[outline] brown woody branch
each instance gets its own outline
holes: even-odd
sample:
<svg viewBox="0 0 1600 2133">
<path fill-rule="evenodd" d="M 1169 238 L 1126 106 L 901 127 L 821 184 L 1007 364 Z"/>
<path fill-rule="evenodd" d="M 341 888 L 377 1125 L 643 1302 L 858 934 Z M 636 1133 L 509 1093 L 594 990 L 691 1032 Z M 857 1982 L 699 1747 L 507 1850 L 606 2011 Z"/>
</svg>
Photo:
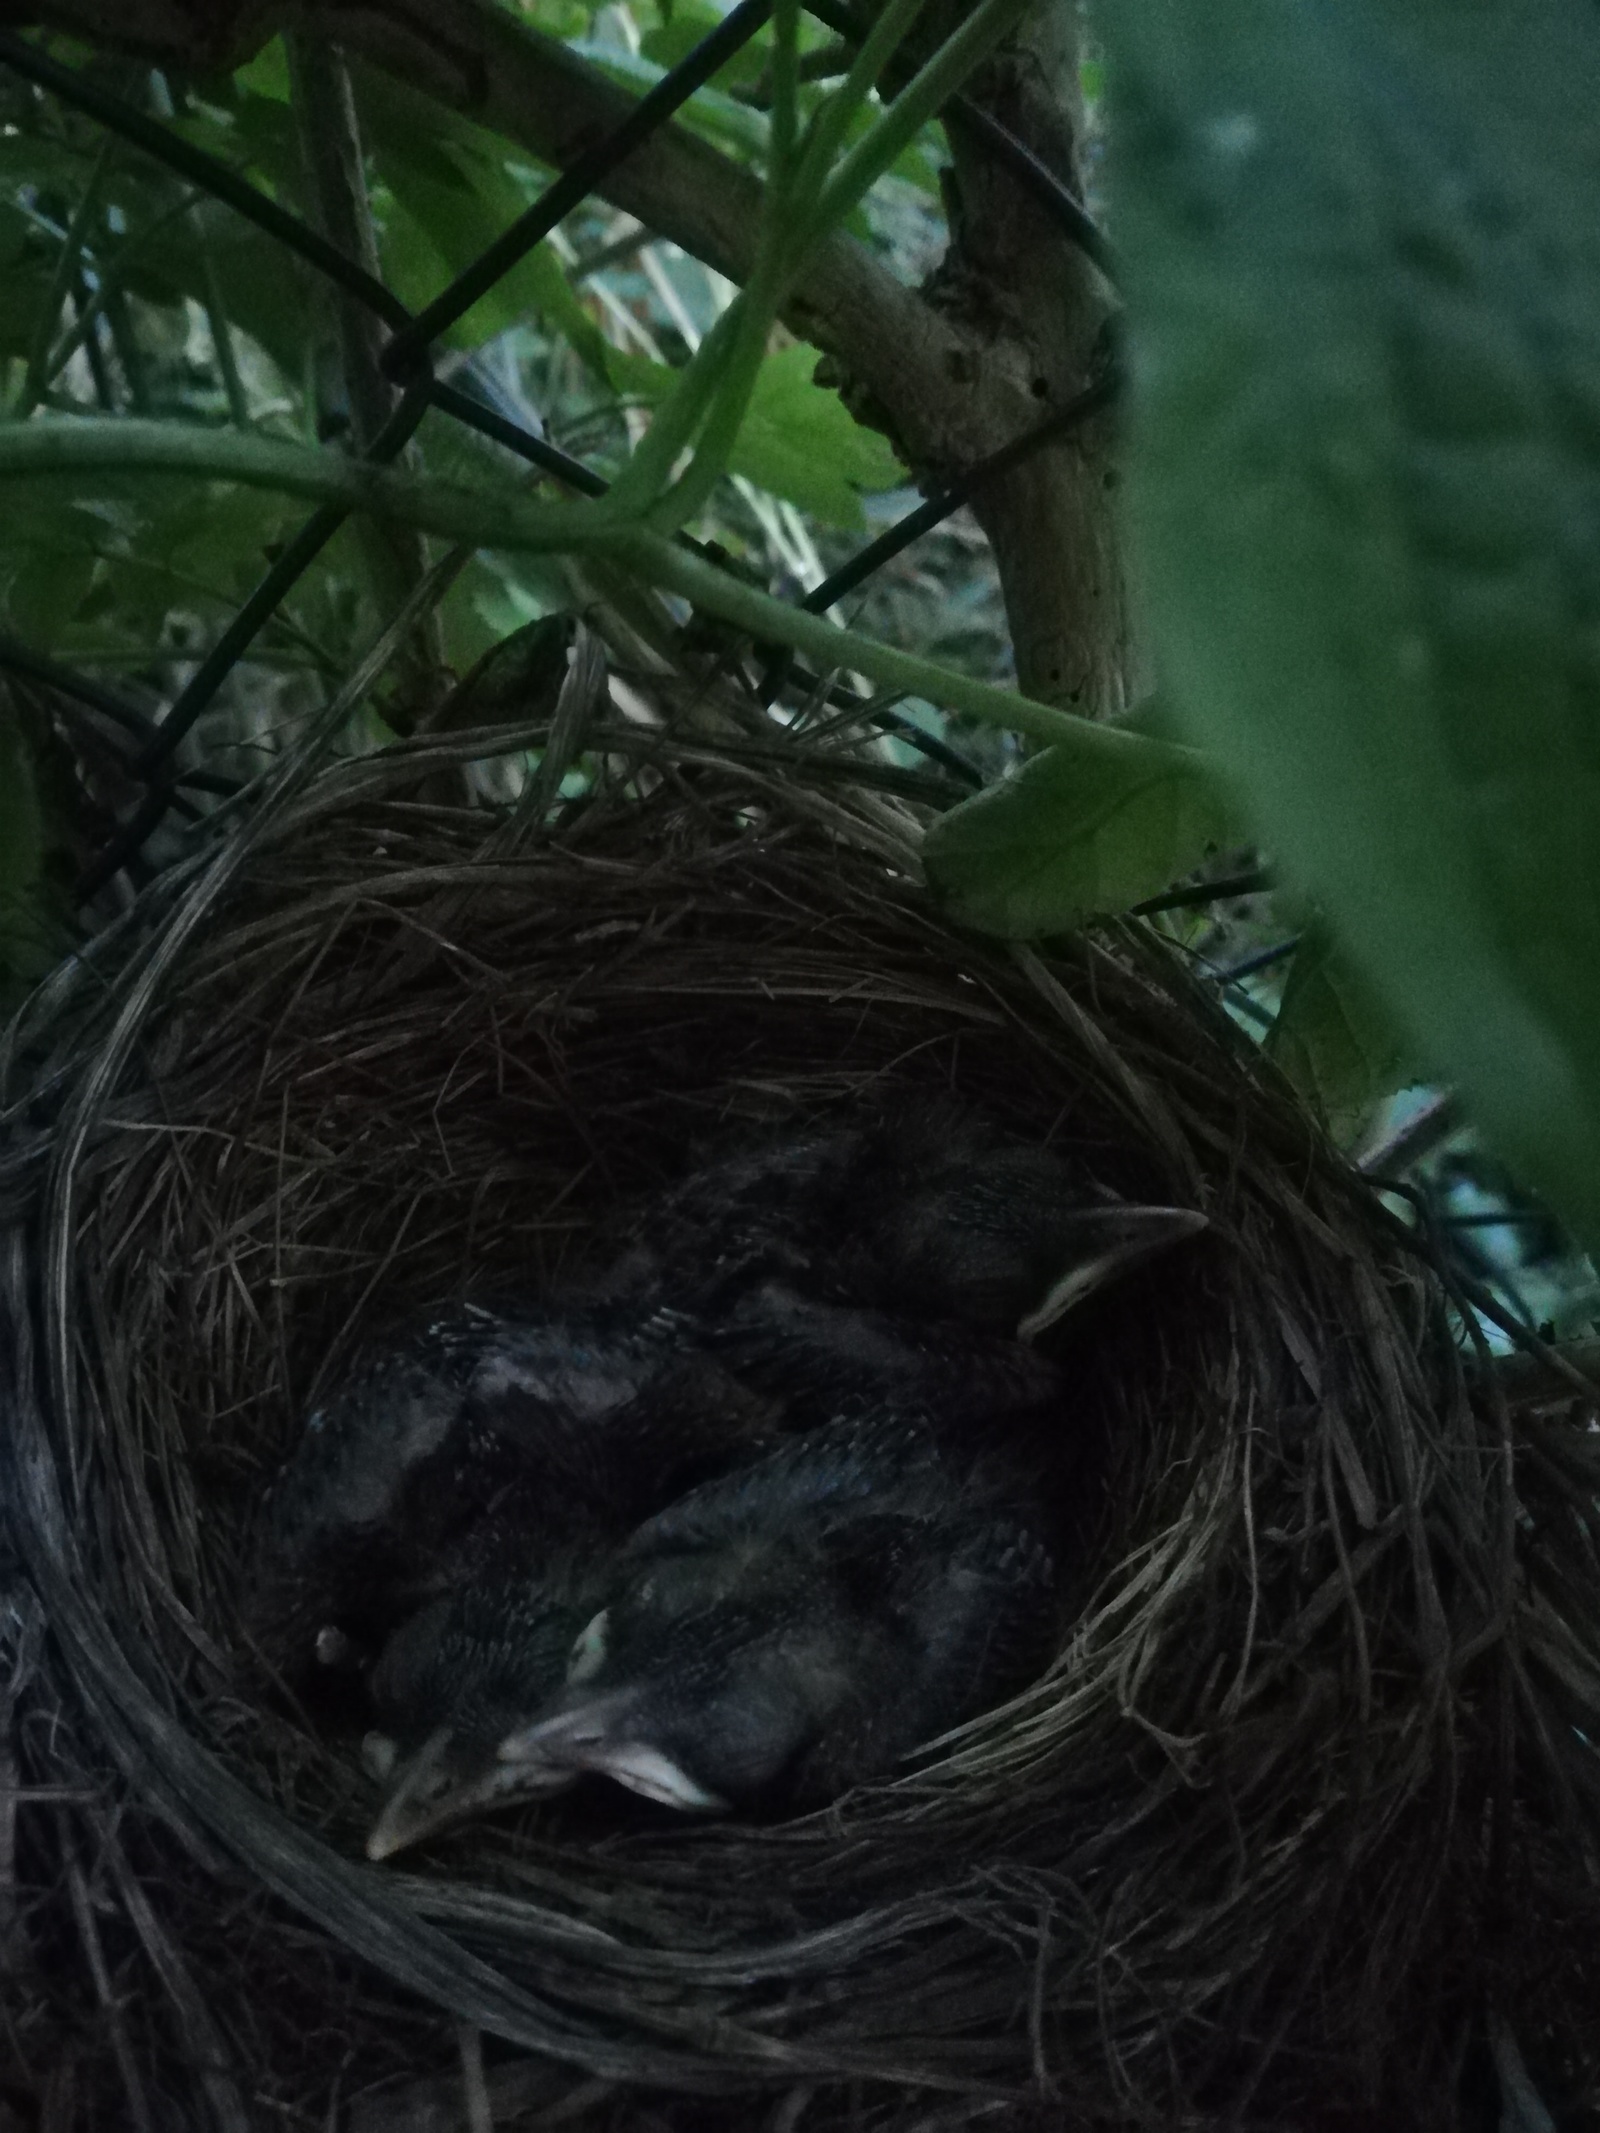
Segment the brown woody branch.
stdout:
<svg viewBox="0 0 1600 2133">
<path fill-rule="evenodd" d="M 948 266 L 927 295 L 903 286 L 862 244 L 840 234 L 819 247 L 786 306 L 786 323 L 833 358 L 855 411 L 885 428 L 920 478 L 944 479 L 990 456 L 1082 389 L 1106 303 L 1090 272 L 1011 178 L 993 168 L 977 142 L 955 143 L 963 211 Z M 278 29 L 305 27 L 560 168 L 620 123 L 632 100 L 589 65 L 487 0 L 42 0 L 0 0 L 0 19 L 31 20 L 194 72 L 239 64 Z M 1108 441 L 1101 433 L 1071 439 L 997 481 L 974 504 L 995 547 L 1025 690 L 1093 713 L 1121 703 L 1125 642 L 1120 571 L 1106 498 Z M 605 198 L 732 279 L 743 279 L 754 256 L 763 192 L 757 180 L 710 146 L 672 126 L 653 135 L 602 184 Z M 972 86 L 1068 179 L 1075 179 L 1076 9 L 1045 0 L 1031 29 Z"/>
</svg>

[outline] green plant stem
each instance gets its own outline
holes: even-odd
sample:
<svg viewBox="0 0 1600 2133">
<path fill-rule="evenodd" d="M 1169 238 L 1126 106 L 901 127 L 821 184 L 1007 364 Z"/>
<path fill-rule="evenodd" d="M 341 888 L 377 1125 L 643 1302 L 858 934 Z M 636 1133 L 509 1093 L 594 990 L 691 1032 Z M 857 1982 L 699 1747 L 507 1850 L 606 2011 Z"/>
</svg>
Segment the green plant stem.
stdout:
<svg viewBox="0 0 1600 2133">
<path fill-rule="evenodd" d="M 758 249 L 749 280 L 735 303 L 700 348 L 667 408 L 614 490 L 610 502 L 618 517 L 635 516 L 670 534 L 701 510 L 727 466 L 764 358 L 772 324 L 789 286 L 784 264 L 808 204 L 796 195 L 798 0 L 780 0 L 775 9 L 774 101 L 766 193 Z M 681 479 L 669 485 L 671 466 L 688 435 L 699 432 L 693 460 Z"/>
<path fill-rule="evenodd" d="M 739 333 L 745 299 L 742 293 L 712 325 L 670 394 L 655 413 L 649 429 L 599 508 L 611 522 L 619 523 L 636 518 L 656 503 L 666 490 L 677 458 L 692 442 L 717 391 Z"/>
<path fill-rule="evenodd" d="M 982 0 L 964 24 L 948 38 L 898 94 L 876 125 L 847 153 L 821 190 L 806 242 L 815 242 L 840 223 L 962 85 L 969 75 L 1024 15 L 1034 0 Z"/>
<path fill-rule="evenodd" d="M 207 320 L 231 421 L 237 428 L 248 428 L 250 421 L 249 405 L 238 363 L 214 255 L 205 229 L 196 222 L 195 237 L 200 248 Z"/>
<path fill-rule="evenodd" d="M 764 357 L 770 328 L 811 248 L 838 225 L 1023 12 L 1031 0 L 987 0 L 939 49 L 898 96 L 885 115 L 829 175 L 828 167 L 839 139 L 922 8 L 926 0 L 888 0 L 843 87 L 824 106 L 815 138 L 804 148 L 792 176 L 775 165 L 769 180 L 767 211 L 755 267 L 740 300 L 738 327 L 706 408 L 694 461 L 680 480 L 647 509 L 650 526 L 666 534 L 687 523 L 705 505 L 727 465 Z"/>
<path fill-rule="evenodd" d="M 683 526 L 705 505 L 728 464 L 766 354 L 772 324 L 788 287 L 781 230 L 772 232 L 772 241 L 764 243 L 750 280 L 728 316 L 737 311 L 738 324 L 721 365 L 706 412 L 694 458 L 686 473 L 648 510 L 647 523 L 664 534 Z"/>
<path fill-rule="evenodd" d="M 795 24 L 786 9 L 778 11 L 778 71 L 787 94 L 775 107 L 766 199 L 757 256 L 745 288 L 704 343 L 607 500 L 607 513 L 616 524 L 644 519 L 658 532 L 670 534 L 701 511 L 727 466 L 765 355 L 772 325 L 808 252 L 829 226 L 818 219 L 818 204 L 837 144 L 926 0 L 890 0 L 842 86 L 825 101 L 808 140 L 796 152 L 792 68 Z M 677 482 L 670 482 L 671 467 L 691 441 L 696 445 L 692 462 Z M 844 201 L 841 216 L 855 203 Z"/>
<path fill-rule="evenodd" d="M 493 493 L 362 464 L 310 448 L 244 433 L 157 421 L 88 417 L 0 424 L 0 478 L 68 478 L 80 488 L 86 476 L 172 472 L 194 480 L 225 480 L 381 515 L 455 542 L 539 553 L 592 553 L 622 564 L 764 642 L 795 647 L 827 670 L 852 667 L 886 689 L 903 691 L 1094 761 L 1163 770 L 1200 764 L 1192 751 L 1088 720 L 848 632 L 723 573 L 669 539 L 634 524 L 618 526 L 595 504 L 545 501 L 517 493 Z"/>
<path fill-rule="evenodd" d="M 96 287 L 77 308 L 76 317 L 50 352 L 44 369 L 47 386 L 60 376 L 78 350 L 87 343 L 97 320 L 104 315 L 123 288 L 128 269 L 143 248 L 166 227 L 191 213 L 200 195 L 188 190 L 181 199 L 172 203 L 135 232 L 126 237 L 115 251 L 96 259 Z M 21 419 L 29 410 L 25 402 L 16 409 L 15 419 Z"/>
<path fill-rule="evenodd" d="M 771 91 L 770 140 L 768 159 L 769 179 L 786 186 L 795 154 L 799 107 L 799 0 L 777 0 L 773 17 L 774 54 L 770 70 Z"/>
<path fill-rule="evenodd" d="M 855 111 L 864 104 L 900 43 L 925 5 L 925 0 L 890 0 L 877 18 L 842 81 L 816 111 L 803 146 L 798 181 L 802 192 L 808 189 L 819 199 L 835 157 L 842 145 Z"/>
</svg>

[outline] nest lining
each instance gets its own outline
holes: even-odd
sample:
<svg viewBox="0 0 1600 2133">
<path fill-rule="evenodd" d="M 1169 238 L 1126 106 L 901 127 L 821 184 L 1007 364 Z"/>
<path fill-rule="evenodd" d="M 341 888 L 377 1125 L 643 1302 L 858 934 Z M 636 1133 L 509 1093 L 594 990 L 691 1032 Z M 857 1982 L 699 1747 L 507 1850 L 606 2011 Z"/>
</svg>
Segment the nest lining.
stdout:
<svg viewBox="0 0 1600 2133">
<path fill-rule="evenodd" d="M 439 2008 L 588 2076 L 710 2097 L 821 2082 L 809 2123 L 923 2112 L 946 2091 L 953 2124 L 1067 2095 L 1087 2125 L 1179 2111 L 1294 2116 L 1377 2098 L 1443 2124 L 1472 2027 L 1485 1896 L 1522 1838 L 1517 1804 L 1581 1791 L 1550 1681 L 1506 1657 L 1518 1595 L 1506 1417 L 1472 1399 L 1445 1297 L 1395 1227 L 1167 954 L 1133 930 L 1021 956 L 950 932 L 927 907 L 890 808 L 846 793 L 689 750 L 652 787 L 571 811 L 559 833 L 529 846 L 480 813 L 409 798 L 423 750 L 326 771 L 258 836 L 219 919 L 178 939 L 197 892 L 167 890 L 100 990 L 65 980 L 23 1032 L 34 1105 L 5 1174 L 40 1277 L 12 1250 L 21 1538 L 59 1649 L 56 1692 L 78 1720 L 89 1769 L 118 1765 L 148 1830 L 150 1903 L 173 1912 L 171 1830 L 252 1922 L 208 1967 L 208 1991 L 235 2041 L 303 1943 L 317 1948 L 345 2058 L 392 2071 L 395 2012 L 341 1947 Z M 1069 1534 L 1082 1608 L 1049 1676 L 961 1733 L 933 1765 L 792 1824 L 616 1827 L 576 1806 L 460 1830 L 411 1874 L 356 1864 L 371 1798 L 347 1746 L 326 1743 L 272 1692 L 241 1635 L 237 1604 L 249 1511 L 359 1332 L 473 1287 L 537 1288 L 574 1269 L 718 1131 L 899 1088 L 954 1091 L 1022 1134 L 1062 1141 L 1114 1190 L 1206 1208 L 1208 1243 L 1101 1310 L 1075 1358 L 1079 1425 L 1104 1454 Z M 1518 1783 L 1509 1740 L 1514 1697 L 1533 1698 L 1552 1770 Z M 1570 1465 L 1550 1517 L 1567 1519 L 1588 1452 L 1573 1432 L 1548 1457 Z M 258 2066 L 274 2094 L 312 2096 L 316 2075 Z"/>
</svg>

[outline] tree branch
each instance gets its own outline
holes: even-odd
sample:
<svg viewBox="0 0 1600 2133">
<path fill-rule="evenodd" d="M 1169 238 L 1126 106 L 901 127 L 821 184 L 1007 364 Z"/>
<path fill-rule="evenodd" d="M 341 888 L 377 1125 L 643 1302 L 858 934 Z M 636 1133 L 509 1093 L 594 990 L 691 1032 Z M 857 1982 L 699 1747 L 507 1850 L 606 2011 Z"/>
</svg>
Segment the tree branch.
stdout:
<svg viewBox="0 0 1600 2133">
<path fill-rule="evenodd" d="M 783 311 L 790 328 L 837 359 L 864 413 L 881 420 L 918 474 L 968 466 L 1026 430 L 1038 417 L 1025 350 L 1002 344 L 987 348 L 970 323 L 946 316 L 898 280 L 857 240 L 838 235 L 817 247 Z M 483 0 L 323 0 L 330 29 L 350 50 L 561 168 L 621 121 L 632 101 L 584 61 Z M 709 145 L 675 126 L 656 133 L 604 182 L 607 199 L 732 280 L 745 281 L 755 256 L 763 193 L 760 181 Z"/>
<path fill-rule="evenodd" d="M 1116 415 L 1112 410 L 977 491 L 972 506 L 993 547 L 1006 598 L 1020 686 L 1029 694 L 1095 716 L 1111 715 L 1127 707 L 1129 635 L 1118 526 L 1112 499 Z M 1008 364 L 1024 351 L 1036 417 L 1072 404 L 1107 353 L 1102 342 L 1114 306 L 1111 291 L 1091 262 L 982 131 L 951 114 L 947 128 L 955 163 L 949 188 L 952 248 L 928 290 L 936 305 L 988 335 Z M 1068 0 L 1034 7 L 1018 32 L 968 81 L 965 100 L 1024 146 L 1076 198 L 1082 198 L 1081 15 Z M 928 29 L 934 35 L 958 12 L 963 0 L 947 0 Z"/>
<path fill-rule="evenodd" d="M 783 309 L 787 325 L 833 358 L 852 409 L 887 431 L 920 479 L 944 482 L 1030 432 L 1044 409 L 1082 391 L 1106 302 L 1089 269 L 1008 177 L 993 172 L 978 145 L 956 141 L 966 230 L 957 234 L 958 271 L 926 296 L 901 284 L 861 243 L 837 234 L 817 248 Z M 0 16 L 42 22 L 102 45 L 205 71 L 242 62 L 276 30 L 309 27 L 442 105 L 519 144 L 543 162 L 564 168 L 622 120 L 634 101 L 589 64 L 487 0 L 37 0 L 0 0 Z M 1121 703 L 1125 644 L 1121 582 L 1107 501 L 1106 421 L 997 478 L 973 504 L 996 549 L 1025 692 L 1093 714 Z M 754 259 L 763 192 L 759 179 L 679 127 L 652 134 L 600 187 L 607 200 L 730 278 L 743 282 Z M 1045 0 L 1027 33 L 983 74 L 974 92 L 1069 182 L 1073 180 L 1076 11 L 1062 0 Z"/>
<path fill-rule="evenodd" d="M 488 0 L 132 0 L 53 0 L 18 6 L 13 15 L 177 66 L 239 65 L 276 30 L 301 26 L 328 37 L 409 87 L 518 144 L 547 164 L 563 168 L 623 120 L 634 100 L 595 68 Z M 971 326 L 940 314 L 850 237 L 835 237 L 818 248 L 784 310 L 792 330 L 834 356 L 918 472 L 970 466 L 1038 420 L 1023 350 L 983 346 Z M 609 176 L 601 189 L 607 200 L 733 280 L 743 281 L 754 258 L 763 190 L 759 179 L 678 126 L 662 128 Z"/>
</svg>

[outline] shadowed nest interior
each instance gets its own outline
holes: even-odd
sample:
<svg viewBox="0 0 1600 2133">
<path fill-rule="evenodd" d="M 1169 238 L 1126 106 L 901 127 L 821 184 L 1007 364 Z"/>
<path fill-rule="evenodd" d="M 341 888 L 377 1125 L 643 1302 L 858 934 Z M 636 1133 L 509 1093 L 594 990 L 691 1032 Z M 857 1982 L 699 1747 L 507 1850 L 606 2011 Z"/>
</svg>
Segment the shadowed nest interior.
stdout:
<svg viewBox="0 0 1600 2133">
<path fill-rule="evenodd" d="M 418 791 L 450 749 L 404 746 L 285 787 L 232 846 L 152 889 L 120 931 L 40 994 L 9 1050 L 9 1476 L 22 1568 L 9 1593 L 9 1740 L 25 1803 L 8 1817 L 4 1932 L 21 2064 L 38 2073 L 70 2036 L 87 2123 L 232 2124 L 322 2124 L 337 2093 L 358 2125 L 455 2124 L 457 2023 L 491 2040 L 480 2099 L 506 2123 L 875 2125 L 1363 2123 L 1366 2106 L 1443 2126 L 1503 2016 L 1554 2087 L 1580 2085 L 1595 1913 L 1578 1891 L 1594 1860 L 1596 1667 L 1592 1436 L 1555 1417 L 1518 1454 L 1445 1295 L 1403 1233 L 1160 942 L 1114 928 L 1035 956 L 952 932 L 917 887 L 912 816 L 820 753 L 787 776 L 688 746 L 541 830 Z M 775 1827 L 600 1816 L 580 1802 L 461 1829 L 406 1872 L 362 1860 L 370 1782 L 272 1687 L 242 1637 L 238 1607 L 248 1517 L 358 1333 L 469 1287 L 527 1288 L 571 1272 L 700 1146 L 728 1129 L 900 1090 L 954 1090 L 1019 1133 L 1071 1147 L 1104 1185 L 1208 1212 L 1207 1237 L 1101 1307 L 1075 1350 L 1075 1423 L 1103 1452 L 1070 1542 L 1079 1612 L 1049 1677 L 912 1773 Z"/>
</svg>

